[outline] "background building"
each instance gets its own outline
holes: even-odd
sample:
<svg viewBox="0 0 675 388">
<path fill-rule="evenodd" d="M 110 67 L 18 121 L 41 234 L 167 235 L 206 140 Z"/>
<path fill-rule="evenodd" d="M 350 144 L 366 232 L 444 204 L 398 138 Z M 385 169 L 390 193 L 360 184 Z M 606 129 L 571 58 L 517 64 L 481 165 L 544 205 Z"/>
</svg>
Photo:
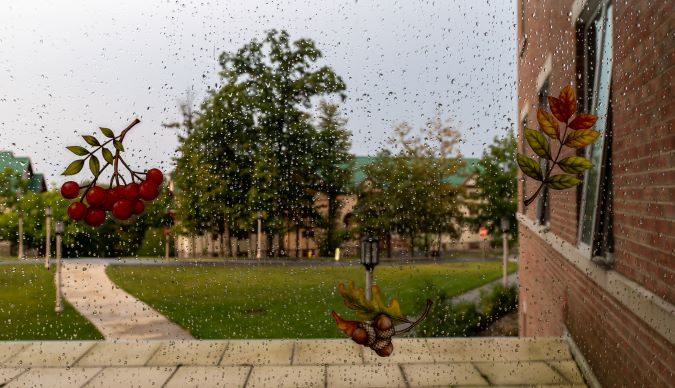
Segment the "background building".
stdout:
<svg viewBox="0 0 675 388">
<path fill-rule="evenodd" d="M 518 113 L 522 126 L 537 128 L 536 112 L 539 107 L 547 108 L 546 95 L 557 95 L 564 86 L 571 84 L 575 87 L 579 109 L 600 116 L 595 128 L 603 135 L 585 151 L 595 166 L 585 174 L 583 184 L 576 189 L 546 192 L 526 209 L 521 200 L 533 194 L 539 182 L 519 179 L 520 263 L 520 336 L 557 336 L 569 334 L 600 383 L 609 386 L 673 386 L 675 359 L 675 204 L 675 133 L 672 127 L 675 116 L 672 103 L 675 3 L 667 0 L 652 1 L 562 0 L 529 1 L 519 0 L 518 5 Z M 527 149 L 522 142 L 519 151 L 523 154 Z"/>
</svg>

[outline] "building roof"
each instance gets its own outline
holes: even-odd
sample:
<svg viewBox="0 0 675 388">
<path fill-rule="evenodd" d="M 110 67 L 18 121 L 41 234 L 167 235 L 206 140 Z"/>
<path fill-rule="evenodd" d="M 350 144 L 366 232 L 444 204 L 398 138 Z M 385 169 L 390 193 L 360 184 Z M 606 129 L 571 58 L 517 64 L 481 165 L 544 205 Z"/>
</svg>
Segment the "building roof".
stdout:
<svg viewBox="0 0 675 388">
<path fill-rule="evenodd" d="M 465 164 L 454 174 L 447 179 L 447 182 L 456 185 L 462 185 L 478 168 L 478 171 L 482 170 L 479 164 L 480 159 L 474 158 L 462 158 Z M 352 177 L 352 183 L 356 186 L 363 182 L 367 177 L 363 169 L 368 165 L 372 163 L 376 160 L 376 157 L 370 156 L 355 156 Z"/>
<path fill-rule="evenodd" d="M 29 157 L 20 157 L 14 156 L 12 152 L 8 151 L 0 151 L 0 173 L 6 169 L 9 169 L 28 180 L 28 190 L 35 192 L 43 192 L 47 190 L 45 181 L 44 174 L 38 174 L 34 173 L 31 162 Z"/>
</svg>

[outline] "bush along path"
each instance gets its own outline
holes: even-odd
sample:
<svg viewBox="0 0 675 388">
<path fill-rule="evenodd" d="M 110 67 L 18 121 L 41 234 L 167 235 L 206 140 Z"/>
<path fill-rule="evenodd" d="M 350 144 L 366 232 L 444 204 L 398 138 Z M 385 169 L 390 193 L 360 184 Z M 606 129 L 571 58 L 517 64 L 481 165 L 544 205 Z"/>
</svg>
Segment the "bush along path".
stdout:
<svg viewBox="0 0 675 388">
<path fill-rule="evenodd" d="M 80 313 L 94 324 L 107 340 L 124 339 L 189 339 L 193 338 L 185 329 L 170 321 L 151 307 L 135 298 L 122 290 L 108 278 L 105 272 L 105 264 L 64 263 L 63 268 L 63 290 L 64 296 Z"/>
</svg>

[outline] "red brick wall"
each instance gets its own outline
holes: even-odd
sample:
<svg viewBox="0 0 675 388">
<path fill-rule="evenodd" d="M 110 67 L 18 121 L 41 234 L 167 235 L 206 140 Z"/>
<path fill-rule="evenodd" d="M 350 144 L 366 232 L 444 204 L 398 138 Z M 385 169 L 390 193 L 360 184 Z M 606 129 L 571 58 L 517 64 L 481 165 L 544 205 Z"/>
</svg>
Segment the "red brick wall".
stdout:
<svg viewBox="0 0 675 388">
<path fill-rule="evenodd" d="M 612 96 L 613 131 L 612 154 L 615 270 L 671 304 L 675 304 L 675 132 L 673 128 L 675 109 L 672 100 L 673 71 L 675 60 L 675 2 L 666 0 L 614 1 L 614 54 Z M 603 385 L 675 386 L 673 367 L 675 347 L 605 292 L 584 274 L 525 227 L 521 225 L 520 248 L 520 334 L 526 336 L 559 336 L 566 325 Z M 576 35 L 569 16 L 574 0 L 527 1 L 527 18 L 524 30 L 519 20 L 519 34 L 522 28 L 529 38 L 526 47 L 519 57 L 518 112 L 528 108 L 528 126 L 536 128 L 537 92 L 537 76 L 541 71 L 548 53 L 552 54 L 552 69 L 550 75 L 550 92 L 555 95 L 566 85 L 576 81 L 575 71 Z M 575 190 L 552 191 L 550 230 L 575 247 L 577 243 L 577 198 Z M 528 178 L 526 194 L 519 182 L 519 196 L 532 195 L 538 183 Z M 535 220 L 536 201 L 525 214 Z"/>
<path fill-rule="evenodd" d="M 617 2 L 615 9 L 615 21 L 613 85 L 613 132 L 615 232 L 615 269 L 670 303 L 675 304 L 675 212 L 675 134 L 673 127 L 675 112 L 672 96 L 675 58 L 675 1 L 657 1 Z"/>
<path fill-rule="evenodd" d="M 565 324 L 603 386 L 621 386 L 672 387 L 675 383 L 673 367 L 675 363 L 675 346 L 654 331 L 617 301 L 608 295 L 578 269 L 525 227 L 520 227 L 521 261 L 519 268 L 520 294 L 521 305 L 519 310 L 520 334 L 528 336 L 560 336 Z"/>
<path fill-rule="evenodd" d="M 544 66 L 549 52 L 552 58 L 552 68 L 549 79 L 551 94 L 556 96 L 565 86 L 574 84 L 576 67 L 576 34 L 569 16 L 573 1 L 546 0 L 534 3 L 528 0 L 526 8 L 528 17 L 523 31 L 527 36 L 527 45 L 519 58 L 518 75 L 518 111 L 522 112 L 529 107 L 527 127 L 538 128 L 536 113 L 538 109 L 538 96 L 537 79 Z M 551 230 L 569 242 L 575 243 L 577 232 L 576 220 L 577 214 L 577 203 L 575 190 L 558 191 L 550 190 L 550 202 L 557 205 L 552 207 L 550 217 Z M 527 178 L 527 196 L 533 195 L 539 183 Z M 536 201 L 530 205 L 526 215 L 532 219 L 536 218 Z M 552 144 L 552 152 L 557 152 L 559 145 L 555 140 Z M 518 151 L 534 156 L 530 149 L 525 152 L 522 148 Z M 519 38 L 519 56 L 522 46 L 522 34 Z M 520 21 L 520 1 L 519 0 L 517 16 Z M 522 198 L 522 183 L 519 183 L 519 194 Z M 518 32 L 523 28 L 519 22 Z M 520 207 L 522 212 L 523 206 L 521 202 Z M 561 173 L 557 169 L 553 172 Z M 535 18 L 530 17 L 535 13 Z"/>
</svg>

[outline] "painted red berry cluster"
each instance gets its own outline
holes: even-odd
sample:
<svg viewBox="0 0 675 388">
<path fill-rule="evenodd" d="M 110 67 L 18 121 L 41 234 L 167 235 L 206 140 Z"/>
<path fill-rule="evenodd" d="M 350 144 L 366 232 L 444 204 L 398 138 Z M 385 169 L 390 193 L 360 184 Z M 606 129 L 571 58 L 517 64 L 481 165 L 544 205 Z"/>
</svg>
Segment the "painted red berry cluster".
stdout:
<svg viewBox="0 0 675 388">
<path fill-rule="evenodd" d="M 74 199 L 79 197 L 79 201 L 71 203 L 68 208 L 68 216 L 74 220 L 83 220 L 87 224 L 93 227 L 100 226 L 105 221 L 106 213 L 110 212 L 115 219 L 122 220 L 127 220 L 133 215 L 140 215 L 145 209 L 145 203 L 156 199 L 159 195 L 161 185 L 164 179 L 163 173 L 159 169 L 155 168 L 142 172 L 132 170 L 127 162 L 122 158 L 121 153 L 124 149 L 122 143 L 127 132 L 140 121 L 136 119 L 116 137 L 110 129 L 100 128 L 103 134 L 110 139 L 102 143 L 93 136 L 82 136 L 89 145 L 96 147 L 91 151 L 79 146 L 71 146 L 66 148 L 77 155 L 86 157 L 72 162 L 62 175 L 72 175 L 77 174 L 88 159 L 90 169 L 94 175 L 94 179 L 89 184 L 81 185 L 74 181 L 68 181 L 63 184 L 60 191 L 63 197 L 67 199 Z M 113 166 L 113 171 L 108 187 L 103 187 L 97 183 L 101 174 L 109 166 Z M 119 170 L 120 164 L 131 174 L 129 183 Z M 102 168 L 96 154 L 99 150 L 106 163 Z M 115 149 L 115 154 L 105 146 L 112 142 Z"/>
</svg>

